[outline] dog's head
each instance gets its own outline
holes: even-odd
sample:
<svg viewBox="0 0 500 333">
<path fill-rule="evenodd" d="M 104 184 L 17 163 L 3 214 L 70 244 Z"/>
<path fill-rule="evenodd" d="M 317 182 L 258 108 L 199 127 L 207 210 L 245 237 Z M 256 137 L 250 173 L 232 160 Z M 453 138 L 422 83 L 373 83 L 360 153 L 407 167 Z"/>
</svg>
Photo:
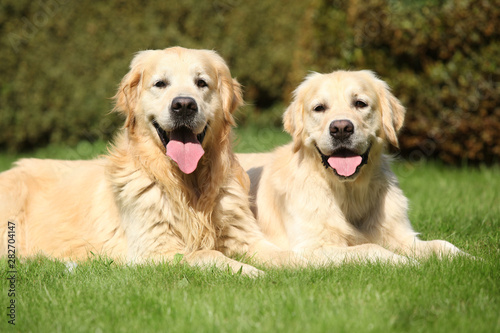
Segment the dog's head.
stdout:
<svg viewBox="0 0 500 333">
<path fill-rule="evenodd" d="M 218 144 L 227 138 L 234 122 L 232 114 L 237 107 L 242 104 L 242 95 L 239 83 L 233 79 L 224 60 L 215 51 L 186 49 L 178 46 L 161 50 L 148 50 L 137 53 L 131 63 L 129 72 L 123 79 L 115 97 L 116 103 L 115 109 L 126 115 L 125 127 L 131 136 L 139 137 L 143 140 L 150 140 L 169 157 L 176 162 L 182 172 L 189 174 L 195 170 L 206 149 Z"/>
<path fill-rule="evenodd" d="M 370 157 L 370 153 L 381 150 L 386 142 L 398 148 L 397 134 L 404 122 L 405 109 L 391 93 L 386 83 L 379 79 L 370 71 L 338 71 L 328 74 L 312 73 L 305 80 L 294 92 L 294 99 L 284 115 L 284 129 L 292 135 L 294 151 L 305 149 L 316 151 L 325 167 L 331 168 L 340 180 L 354 180 Z"/>
</svg>

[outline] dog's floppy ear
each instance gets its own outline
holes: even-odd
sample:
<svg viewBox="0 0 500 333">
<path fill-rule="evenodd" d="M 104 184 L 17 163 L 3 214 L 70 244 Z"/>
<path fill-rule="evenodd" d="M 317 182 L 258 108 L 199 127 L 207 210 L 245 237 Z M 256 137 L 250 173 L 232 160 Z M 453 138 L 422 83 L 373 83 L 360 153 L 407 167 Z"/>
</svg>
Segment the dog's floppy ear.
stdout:
<svg viewBox="0 0 500 333">
<path fill-rule="evenodd" d="M 120 84 L 118 91 L 114 97 L 115 103 L 114 111 L 122 112 L 126 116 L 125 127 L 133 129 L 135 122 L 134 112 L 137 106 L 140 95 L 140 84 L 143 76 L 144 68 L 144 63 L 148 56 L 155 51 L 150 50 L 138 52 L 131 62 L 129 72 L 125 75 Z"/>
<path fill-rule="evenodd" d="M 219 93 L 221 97 L 224 119 L 230 124 L 234 126 L 235 124 L 233 116 L 234 111 L 243 104 L 243 99 L 241 86 L 237 80 L 232 78 L 229 68 L 223 58 L 214 51 L 208 51 L 215 61 L 217 76 Z"/>
<path fill-rule="evenodd" d="M 375 77 L 373 73 L 370 73 L 375 79 L 378 85 L 378 93 L 380 100 L 382 119 L 383 131 L 388 142 L 396 148 L 399 148 L 398 134 L 403 125 L 406 111 L 404 107 L 396 97 L 392 94 L 388 85 L 383 81 Z"/>
<path fill-rule="evenodd" d="M 231 76 L 227 76 L 219 72 L 219 91 L 222 101 L 222 107 L 224 115 L 224 119 L 230 124 L 234 126 L 235 124 L 233 116 L 234 111 L 243 104 L 243 100 L 241 86 L 236 79 L 231 78 Z"/>
<path fill-rule="evenodd" d="M 296 152 L 300 149 L 303 144 L 304 118 L 304 112 L 303 103 L 301 99 L 302 94 L 301 91 L 305 89 L 305 85 L 308 80 L 314 73 L 306 77 L 306 78 L 296 89 L 293 93 L 293 98 L 292 102 L 284 113 L 283 118 L 284 127 L 285 131 L 291 135 L 293 139 L 293 151 Z"/>
<path fill-rule="evenodd" d="M 284 129 L 292 136 L 293 140 L 293 151 L 296 152 L 300 149 L 303 143 L 303 132 L 304 128 L 303 117 L 303 107 L 301 101 L 300 103 L 296 96 L 293 101 L 289 106 L 283 115 Z"/>
</svg>

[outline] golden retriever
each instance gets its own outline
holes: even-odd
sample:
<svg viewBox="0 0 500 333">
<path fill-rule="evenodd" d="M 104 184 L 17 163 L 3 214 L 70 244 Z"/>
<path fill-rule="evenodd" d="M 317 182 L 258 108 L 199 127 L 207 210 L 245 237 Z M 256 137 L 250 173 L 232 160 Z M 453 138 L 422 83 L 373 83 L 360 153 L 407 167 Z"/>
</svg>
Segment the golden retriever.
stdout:
<svg viewBox="0 0 500 333">
<path fill-rule="evenodd" d="M 26 256 L 41 252 L 54 257 L 69 259 L 87 258 L 90 251 L 130 262 L 171 260 L 179 252 L 187 263 L 201 266 L 214 265 L 252 275 L 261 272 L 252 266 L 241 263 L 228 257 L 237 253 L 254 255 L 256 259 L 273 264 L 292 262 L 294 257 L 265 240 L 250 209 L 248 198 L 249 178 L 237 161 L 231 147 L 231 128 L 234 123 L 232 113 L 242 102 L 240 85 L 233 79 L 224 60 L 213 51 L 174 47 L 163 50 L 150 50 L 139 52 L 131 63 L 130 70 L 123 79 L 115 97 L 117 110 L 126 116 L 124 128 L 118 135 L 107 156 L 91 161 L 66 161 L 27 159 L 19 161 L 13 169 L 0 174 L 0 188 L 1 250 L 4 255 L 15 236 L 15 254 Z"/>
<path fill-rule="evenodd" d="M 370 71 L 338 71 L 328 74 L 313 73 L 295 90 L 293 101 L 284 114 L 284 129 L 293 136 L 293 142 L 277 149 L 272 153 L 239 155 L 240 162 L 247 169 L 251 179 L 255 214 L 266 237 L 281 248 L 296 251 L 335 263 L 355 260 L 403 263 L 414 260 L 407 257 L 425 257 L 434 253 L 438 255 L 455 255 L 463 252 L 448 242 L 440 240 L 421 241 L 413 229 L 407 215 L 408 203 L 390 167 L 390 158 L 383 152 L 387 144 L 398 146 L 397 134 L 404 122 L 405 109 L 391 93 L 386 83 L 379 79 Z"/>
</svg>

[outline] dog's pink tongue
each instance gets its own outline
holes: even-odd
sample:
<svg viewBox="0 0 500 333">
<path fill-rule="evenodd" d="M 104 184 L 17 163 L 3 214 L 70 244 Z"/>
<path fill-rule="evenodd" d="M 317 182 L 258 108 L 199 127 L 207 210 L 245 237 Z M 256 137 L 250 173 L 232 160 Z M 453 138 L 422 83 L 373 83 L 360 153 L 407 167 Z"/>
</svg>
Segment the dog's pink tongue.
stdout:
<svg viewBox="0 0 500 333">
<path fill-rule="evenodd" d="M 334 156 L 328 158 L 328 162 L 331 167 L 336 170 L 337 174 L 341 176 L 348 177 L 352 175 L 356 172 L 357 167 L 362 163 L 362 156 L 340 157 L 332 157 Z"/>
<path fill-rule="evenodd" d="M 186 128 L 181 128 L 171 132 L 170 140 L 166 148 L 166 154 L 176 162 L 180 170 L 186 174 L 192 173 L 196 168 L 199 161 L 204 154 L 204 151 L 200 143 L 197 139 L 195 134 Z"/>
</svg>

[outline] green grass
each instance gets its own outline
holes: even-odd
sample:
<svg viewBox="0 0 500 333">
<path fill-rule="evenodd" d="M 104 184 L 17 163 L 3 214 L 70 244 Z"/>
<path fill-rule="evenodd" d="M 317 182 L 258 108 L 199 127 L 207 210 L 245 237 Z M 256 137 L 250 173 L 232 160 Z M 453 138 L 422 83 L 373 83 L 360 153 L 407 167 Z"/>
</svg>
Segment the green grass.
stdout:
<svg viewBox="0 0 500 333">
<path fill-rule="evenodd" d="M 71 274 L 62 262 L 39 257 L 17 263 L 16 300 L 16 326 L 8 325 L 6 312 L 9 300 L 6 261 L 0 261 L 2 319 L 0 323 L 0 331 L 37 332 L 329 332 L 500 332 L 500 189 L 500 168 L 448 168 L 436 163 L 409 164 L 398 161 L 394 167 L 403 189 L 411 202 L 410 216 L 415 229 L 422 233 L 424 239 L 445 239 L 482 260 L 457 259 L 452 261 L 431 259 L 421 262 L 419 266 L 393 267 L 376 264 L 365 265 L 355 264 L 319 269 L 266 269 L 267 275 L 256 279 L 231 274 L 218 270 L 201 270 L 179 264 L 148 265 L 131 267 L 117 265 L 106 259 L 98 258 L 83 262 Z M 259 139 L 255 128 L 247 128 L 237 133 L 242 139 L 237 150 L 248 151 L 271 148 L 274 138 L 264 139 L 268 132 Z M 33 155 L 62 158 L 76 149 L 61 147 L 53 147 Z M 78 153 L 76 157 L 103 151 L 103 144 L 96 148 L 87 149 L 88 154 Z M 17 156 L 0 156 L 1 167 Z M 276 141 L 285 140 L 282 133 L 276 132 Z"/>
<path fill-rule="evenodd" d="M 291 141 L 290 135 L 280 128 L 272 127 L 268 127 L 247 126 L 236 128 L 235 151 L 239 153 L 246 153 L 267 151 L 277 146 L 285 144 Z"/>
<path fill-rule="evenodd" d="M 251 332 L 409 332 L 494 332 L 498 327 L 498 256 L 495 264 L 494 258 L 473 262 L 463 259 L 441 262 L 432 260 L 415 267 L 394 268 L 381 265 L 347 265 L 339 268 L 292 270 L 269 270 L 266 276 L 256 280 L 219 271 L 203 271 L 185 266 L 153 265 L 130 267 L 120 267 L 102 260 L 89 261 L 77 267 L 74 273 L 68 273 L 62 263 L 45 259 L 33 259 L 18 265 L 17 329 L 21 332 L 89 332 L 99 328 L 104 332 Z"/>
</svg>

